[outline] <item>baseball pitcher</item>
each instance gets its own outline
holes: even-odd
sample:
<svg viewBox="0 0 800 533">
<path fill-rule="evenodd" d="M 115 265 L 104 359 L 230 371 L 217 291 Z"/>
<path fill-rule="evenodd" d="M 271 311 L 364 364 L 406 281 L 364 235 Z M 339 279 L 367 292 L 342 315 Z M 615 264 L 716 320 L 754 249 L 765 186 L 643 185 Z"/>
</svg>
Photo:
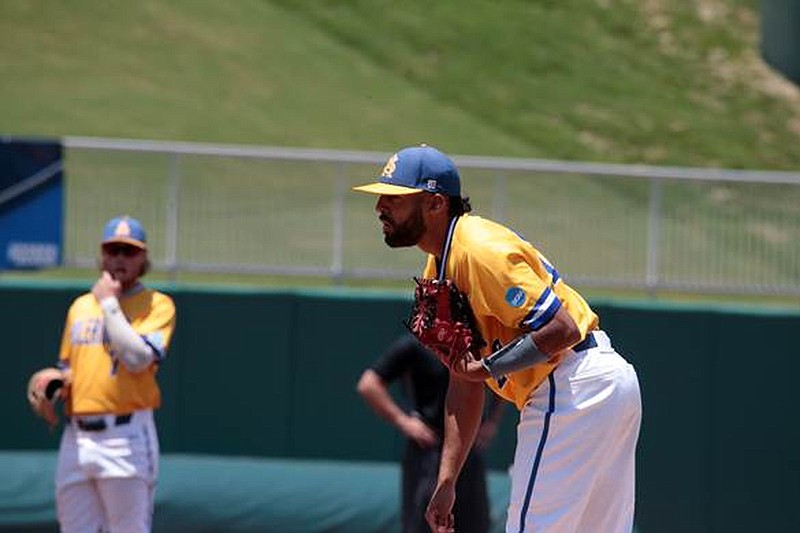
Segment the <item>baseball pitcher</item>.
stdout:
<svg viewBox="0 0 800 533">
<path fill-rule="evenodd" d="M 433 532 L 453 532 L 454 487 L 467 454 L 474 441 L 483 407 L 483 383 L 519 408 L 518 441 L 511 473 L 512 483 L 506 526 L 506 532 L 572 532 L 619 533 L 632 531 L 634 506 L 634 463 L 641 413 L 639 386 L 634 368 L 614 350 L 608 335 L 599 328 L 599 318 L 580 294 L 564 282 L 557 269 L 535 247 L 505 226 L 471 214 L 468 199 L 462 198 L 459 172 L 450 158 L 440 151 L 426 145 L 402 149 L 390 158 L 377 181 L 354 189 L 378 195 L 376 208 L 386 242 L 390 247 L 416 246 L 429 255 L 415 294 L 416 302 L 408 327 L 451 369 L 444 423 L 445 435 L 436 488 L 425 515 Z"/>
</svg>

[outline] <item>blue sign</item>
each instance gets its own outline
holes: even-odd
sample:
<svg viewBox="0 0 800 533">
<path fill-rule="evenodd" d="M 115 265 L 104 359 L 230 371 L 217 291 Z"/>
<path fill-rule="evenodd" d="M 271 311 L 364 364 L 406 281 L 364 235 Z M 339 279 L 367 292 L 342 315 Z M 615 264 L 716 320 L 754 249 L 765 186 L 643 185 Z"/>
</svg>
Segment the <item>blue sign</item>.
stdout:
<svg viewBox="0 0 800 533">
<path fill-rule="evenodd" d="M 63 150 L 60 142 L 51 140 L 28 140 L 0 138 L 0 270 L 46 268 L 59 265 L 62 259 L 63 181 Z"/>
</svg>

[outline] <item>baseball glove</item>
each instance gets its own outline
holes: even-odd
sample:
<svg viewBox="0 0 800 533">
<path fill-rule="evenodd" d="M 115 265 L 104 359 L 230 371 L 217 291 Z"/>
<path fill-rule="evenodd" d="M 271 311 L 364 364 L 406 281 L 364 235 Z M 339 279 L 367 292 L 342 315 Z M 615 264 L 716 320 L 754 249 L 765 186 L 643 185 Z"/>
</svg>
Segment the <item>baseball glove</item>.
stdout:
<svg viewBox="0 0 800 533">
<path fill-rule="evenodd" d="M 475 325 L 475 320 L 466 295 L 460 291 L 451 280 L 425 279 L 414 278 L 416 283 L 415 294 L 415 301 L 408 320 L 405 324 L 420 342 L 434 352 L 444 365 L 451 369 L 457 362 L 477 357 L 478 351 L 486 344 Z"/>
<path fill-rule="evenodd" d="M 59 420 L 56 411 L 56 402 L 66 397 L 66 389 L 69 384 L 69 373 L 52 367 L 37 370 L 29 379 L 27 389 L 27 397 L 30 405 L 35 414 L 45 420 L 50 427 L 55 427 Z"/>
</svg>

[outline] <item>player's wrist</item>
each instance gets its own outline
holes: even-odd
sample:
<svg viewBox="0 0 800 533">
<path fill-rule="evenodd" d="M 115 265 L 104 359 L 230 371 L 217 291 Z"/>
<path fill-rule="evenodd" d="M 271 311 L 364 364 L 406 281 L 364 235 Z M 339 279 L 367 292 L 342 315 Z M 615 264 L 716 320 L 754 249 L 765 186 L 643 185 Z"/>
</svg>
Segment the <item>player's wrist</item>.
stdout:
<svg viewBox="0 0 800 533">
<path fill-rule="evenodd" d="M 484 363 L 483 359 L 475 361 L 470 361 L 467 366 L 469 375 L 472 381 L 484 381 L 492 377 L 490 372 Z"/>
<path fill-rule="evenodd" d="M 437 479 L 437 486 L 443 488 L 447 488 L 454 487 L 456 482 L 457 477 L 455 473 L 449 472 L 443 472 L 441 470 Z"/>
<path fill-rule="evenodd" d="M 410 434 L 411 432 L 410 427 L 415 419 L 406 413 L 400 412 L 395 415 L 393 422 L 404 434 Z"/>
<path fill-rule="evenodd" d="M 106 313 L 112 315 L 122 311 L 120 305 L 118 298 L 114 295 L 108 295 L 99 299 L 99 303 L 102 309 Z"/>
<path fill-rule="evenodd" d="M 499 380 L 512 373 L 545 362 L 549 360 L 550 356 L 539 350 L 529 333 L 526 333 L 507 344 L 487 357 L 481 360 L 483 368 L 494 378 Z"/>
</svg>

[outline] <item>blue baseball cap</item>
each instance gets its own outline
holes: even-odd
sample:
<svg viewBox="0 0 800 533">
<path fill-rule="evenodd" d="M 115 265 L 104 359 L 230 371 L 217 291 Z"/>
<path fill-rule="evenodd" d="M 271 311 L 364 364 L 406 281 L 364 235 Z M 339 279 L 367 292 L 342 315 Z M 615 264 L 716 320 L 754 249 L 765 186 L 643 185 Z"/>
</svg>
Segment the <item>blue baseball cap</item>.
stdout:
<svg viewBox="0 0 800 533">
<path fill-rule="evenodd" d="M 420 146 L 404 148 L 390 157 L 385 165 L 377 182 L 355 187 L 354 191 L 383 195 L 405 195 L 417 193 L 424 191 L 459 197 L 461 193 L 460 178 L 457 168 L 451 159 L 439 150 L 424 144 Z"/>
<path fill-rule="evenodd" d="M 127 216 L 122 216 L 111 219 L 104 227 L 102 245 L 113 243 L 122 243 L 135 246 L 145 250 L 147 249 L 146 240 L 146 233 L 142 225 L 137 219 Z"/>
</svg>

